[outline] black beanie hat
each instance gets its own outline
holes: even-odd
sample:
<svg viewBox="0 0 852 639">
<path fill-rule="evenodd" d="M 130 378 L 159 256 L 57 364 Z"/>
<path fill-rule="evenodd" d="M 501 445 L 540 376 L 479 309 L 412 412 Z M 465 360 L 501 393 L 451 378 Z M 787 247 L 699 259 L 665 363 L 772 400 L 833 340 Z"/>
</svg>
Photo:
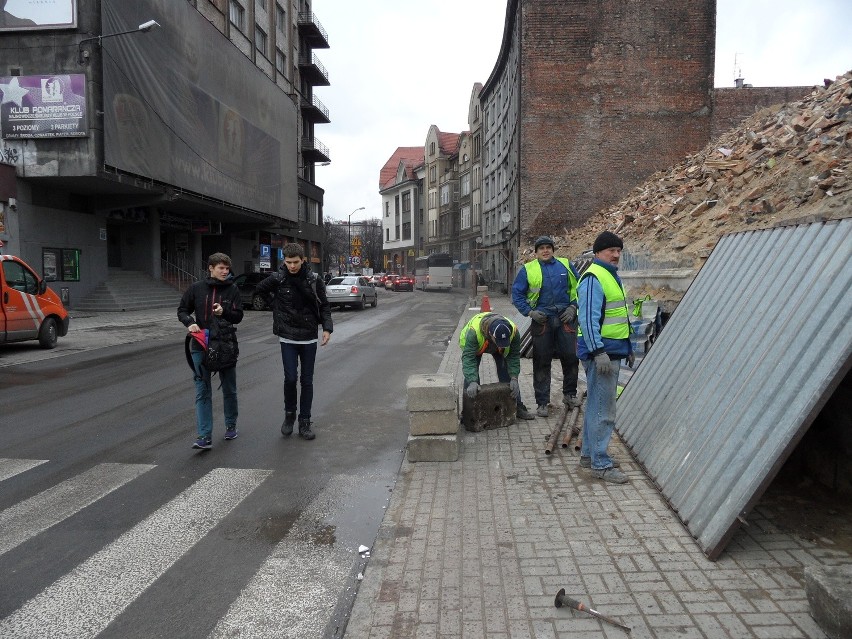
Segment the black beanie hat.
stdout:
<svg viewBox="0 0 852 639">
<path fill-rule="evenodd" d="M 605 231 L 598 235 L 593 244 L 593 253 L 597 253 L 608 248 L 617 247 L 623 249 L 623 242 L 617 235 L 609 231 Z"/>
</svg>

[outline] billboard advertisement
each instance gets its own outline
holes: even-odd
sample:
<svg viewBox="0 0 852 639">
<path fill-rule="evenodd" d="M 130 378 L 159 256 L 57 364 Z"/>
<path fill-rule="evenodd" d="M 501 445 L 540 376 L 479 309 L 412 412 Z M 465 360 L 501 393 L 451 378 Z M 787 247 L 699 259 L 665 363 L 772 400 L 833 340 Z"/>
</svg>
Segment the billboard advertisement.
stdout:
<svg viewBox="0 0 852 639">
<path fill-rule="evenodd" d="M 0 0 L 0 32 L 5 31 L 38 30 L 49 29 L 76 28 L 77 0 Z"/>
<path fill-rule="evenodd" d="M 67 75 L 43 75 L 0 77 L 0 131 L 3 139 L 87 137 L 85 74 Z"/>
<path fill-rule="evenodd" d="M 292 220 L 297 218 L 297 107 L 287 95 L 188 3 L 171 0 L 102 0 L 102 29 L 105 34 L 127 31 L 151 19 L 162 25 L 147 32 L 102 39 L 104 91 L 104 151 L 107 165 L 238 206 Z"/>
</svg>

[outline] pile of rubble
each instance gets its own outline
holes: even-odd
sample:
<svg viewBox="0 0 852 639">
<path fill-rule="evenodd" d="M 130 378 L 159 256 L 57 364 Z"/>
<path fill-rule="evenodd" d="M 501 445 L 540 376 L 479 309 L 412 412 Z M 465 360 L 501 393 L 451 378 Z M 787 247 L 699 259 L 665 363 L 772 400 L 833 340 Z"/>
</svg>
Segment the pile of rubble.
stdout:
<svg viewBox="0 0 852 639">
<path fill-rule="evenodd" d="M 786 222 L 847 217 L 852 214 L 852 70 L 799 101 L 762 109 L 735 128 L 712 141 L 703 149 L 672 168 L 655 173 L 620 202 L 593 216 L 583 227 L 566 230 L 556 238 L 558 255 L 575 258 L 588 250 L 595 236 L 605 228 L 620 233 L 630 254 L 646 256 L 648 263 L 664 267 L 699 267 L 723 234 L 749 229 L 765 228 Z M 523 252 L 528 260 L 532 247 Z"/>
</svg>

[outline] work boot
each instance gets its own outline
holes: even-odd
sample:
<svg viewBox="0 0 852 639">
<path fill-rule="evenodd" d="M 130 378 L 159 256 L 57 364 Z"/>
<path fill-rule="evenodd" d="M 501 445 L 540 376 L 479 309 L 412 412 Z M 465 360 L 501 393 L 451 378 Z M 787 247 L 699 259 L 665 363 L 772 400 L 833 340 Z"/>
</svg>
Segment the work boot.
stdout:
<svg viewBox="0 0 852 639">
<path fill-rule="evenodd" d="M 591 468 L 591 457 L 581 456 L 580 459 L 580 467 L 585 468 Z M 615 469 L 620 467 L 620 462 L 611 457 L 612 461 L 612 465 Z"/>
<path fill-rule="evenodd" d="M 285 419 L 282 424 L 281 429 L 282 435 L 286 436 L 290 436 L 292 434 L 297 415 L 295 412 L 285 412 Z"/>
<path fill-rule="evenodd" d="M 311 427 L 312 422 L 308 419 L 299 419 L 299 436 L 306 440 L 312 440 L 315 438 L 315 434 L 312 432 Z"/>
<path fill-rule="evenodd" d="M 547 405 L 538 405 L 536 411 L 536 415 L 542 417 L 548 417 L 549 415 L 549 409 Z"/>
<path fill-rule="evenodd" d="M 629 481 L 627 476 L 621 471 L 613 467 L 603 469 L 596 469 L 592 470 L 592 475 L 596 478 L 601 479 L 606 482 L 621 484 L 627 483 Z"/>
<path fill-rule="evenodd" d="M 569 409 L 572 409 L 580 407 L 582 403 L 582 398 L 578 397 L 577 394 L 563 394 L 563 403 L 567 405 Z"/>
<path fill-rule="evenodd" d="M 535 415 L 527 409 L 527 407 L 523 405 L 519 405 L 516 411 L 516 415 L 517 419 L 528 420 L 535 420 Z"/>
</svg>

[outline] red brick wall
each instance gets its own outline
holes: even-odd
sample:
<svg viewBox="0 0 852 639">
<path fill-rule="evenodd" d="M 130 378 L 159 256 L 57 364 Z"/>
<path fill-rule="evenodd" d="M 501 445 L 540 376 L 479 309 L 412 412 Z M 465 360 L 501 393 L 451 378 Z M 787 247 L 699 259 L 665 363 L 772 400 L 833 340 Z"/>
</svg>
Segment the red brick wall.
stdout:
<svg viewBox="0 0 852 639">
<path fill-rule="evenodd" d="M 670 166 L 707 143 L 710 132 L 716 0 L 570 0 L 521 0 L 522 22 L 521 121 L 521 215 L 524 240 L 543 232 L 560 234 L 563 228 L 581 225 L 591 214 L 620 199 L 655 170 Z"/>
<path fill-rule="evenodd" d="M 718 88 L 714 90 L 713 113 L 711 131 L 711 137 L 715 138 L 730 129 L 738 126 L 740 122 L 762 108 L 773 105 L 800 100 L 812 91 L 814 87 L 798 87 Z"/>
</svg>

